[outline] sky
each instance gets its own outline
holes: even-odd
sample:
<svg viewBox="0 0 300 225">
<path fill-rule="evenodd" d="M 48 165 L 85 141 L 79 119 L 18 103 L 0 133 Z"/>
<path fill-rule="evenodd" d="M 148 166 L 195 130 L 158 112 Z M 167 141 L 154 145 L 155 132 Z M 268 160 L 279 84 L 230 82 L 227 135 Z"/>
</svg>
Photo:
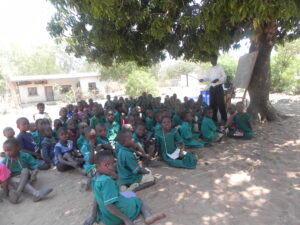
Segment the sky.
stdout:
<svg viewBox="0 0 300 225">
<path fill-rule="evenodd" d="M 0 34 L 0 43 L 3 47 L 8 44 L 16 44 L 25 50 L 30 51 L 33 47 L 45 44 L 51 44 L 55 42 L 50 36 L 47 30 L 46 31 L 47 24 L 51 19 L 52 15 L 55 13 L 55 9 L 49 1 L 43 0 L 0 0 L 0 25 L 1 29 Z M 247 44 L 247 41 L 242 41 L 240 50 L 230 51 L 230 54 L 237 58 L 242 55 L 246 54 L 249 48 L 249 44 Z M 170 59 L 166 60 L 169 61 Z"/>
</svg>

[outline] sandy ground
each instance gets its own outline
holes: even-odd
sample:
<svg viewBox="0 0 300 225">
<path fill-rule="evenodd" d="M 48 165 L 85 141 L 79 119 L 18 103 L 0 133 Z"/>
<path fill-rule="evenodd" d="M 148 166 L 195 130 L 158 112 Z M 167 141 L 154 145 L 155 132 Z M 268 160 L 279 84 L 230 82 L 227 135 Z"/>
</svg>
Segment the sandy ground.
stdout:
<svg viewBox="0 0 300 225">
<path fill-rule="evenodd" d="M 260 124 L 255 125 L 255 138 L 250 141 L 239 141 L 227 138 L 223 144 L 216 144 L 213 148 L 197 150 L 200 157 L 198 167 L 194 170 L 188 170 L 165 167 L 153 169 L 157 181 L 156 185 L 138 193 L 139 197 L 152 208 L 153 212 L 164 212 L 168 217 L 155 224 L 174 225 L 224 225 L 296 225 L 300 223 L 300 96 L 272 95 L 272 100 L 276 107 L 291 117 L 280 122 Z M 24 195 L 21 203 L 14 205 L 5 200 L 0 203 L 0 225 L 75 225 L 82 224 L 85 218 L 89 216 L 92 205 L 92 193 L 80 190 L 79 184 L 81 177 L 73 172 L 60 173 L 55 170 L 41 172 L 36 187 L 41 188 L 52 187 L 56 190 L 45 200 L 34 204 L 28 196 Z M 136 224 L 143 224 L 140 217 Z M 1 127 L 6 123 L 11 122 L 6 119 Z"/>
</svg>

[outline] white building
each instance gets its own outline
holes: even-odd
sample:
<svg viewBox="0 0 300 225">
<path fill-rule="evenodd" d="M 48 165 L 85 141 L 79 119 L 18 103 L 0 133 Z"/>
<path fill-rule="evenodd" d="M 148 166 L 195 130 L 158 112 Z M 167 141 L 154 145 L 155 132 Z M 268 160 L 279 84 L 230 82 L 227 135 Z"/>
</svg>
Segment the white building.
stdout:
<svg viewBox="0 0 300 225">
<path fill-rule="evenodd" d="M 104 83 L 99 81 L 99 74 L 95 73 L 81 73 L 79 74 L 65 74 L 43 75 L 21 76 L 16 76 L 10 77 L 10 84 L 13 94 L 18 100 L 19 104 L 55 101 L 60 100 L 64 98 L 66 93 L 67 93 L 71 90 L 75 91 L 80 89 L 83 94 L 87 96 L 91 90 L 97 90 L 101 94 L 105 94 L 105 87 Z"/>
</svg>

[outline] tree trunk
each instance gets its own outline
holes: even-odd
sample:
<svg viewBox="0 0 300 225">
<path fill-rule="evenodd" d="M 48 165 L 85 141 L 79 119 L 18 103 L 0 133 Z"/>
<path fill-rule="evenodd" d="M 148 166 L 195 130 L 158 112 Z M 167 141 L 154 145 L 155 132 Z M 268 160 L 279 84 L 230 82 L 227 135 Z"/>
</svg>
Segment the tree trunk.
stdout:
<svg viewBox="0 0 300 225">
<path fill-rule="evenodd" d="M 271 104 L 269 100 L 269 94 L 271 78 L 270 58 L 272 49 L 275 43 L 276 32 L 277 28 L 276 21 L 265 24 L 259 33 L 255 34 L 251 42 L 250 52 L 258 50 L 258 54 L 257 59 L 253 72 L 251 81 L 248 89 L 250 97 L 250 104 L 248 108 L 248 112 L 252 115 L 254 120 L 263 120 L 274 121 L 280 118 L 279 114 L 276 110 Z"/>
</svg>

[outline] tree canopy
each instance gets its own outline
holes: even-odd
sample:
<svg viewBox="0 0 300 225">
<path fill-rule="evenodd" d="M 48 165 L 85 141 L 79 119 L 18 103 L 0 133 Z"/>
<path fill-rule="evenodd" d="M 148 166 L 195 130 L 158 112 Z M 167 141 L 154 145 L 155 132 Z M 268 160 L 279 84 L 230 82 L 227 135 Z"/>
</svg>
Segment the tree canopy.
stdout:
<svg viewBox="0 0 300 225">
<path fill-rule="evenodd" d="M 48 30 L 53 37 L 65 39 L 69 45 L 67 50 L 74 53 L 78 56 L 85 56 L 90 60 L 106 65 L 110 65 L 114 62 L 136 61 L 140 65 L 149 65 L 165 58 L 166 50 L 174 58 L 182 56 L 186 59 L 195 61 L 206 60 L 210 54 L 219 50 L 228 50 L 231 46 L 238 47 L 238 42 L 243 38 L 248 37 L 257 38 L 257 31 L 261 30 L 265 23 L 273 21 L 276 23 L 276 40 L 281 41 L 298 37 L 300 33 L 299 16 L 300 3 L 296 0 L 279 1 L 275 0 L 256 0 L 252 1 L 224 0 L 208 0 L 204 1 L 182 0 L 145 0 L 141 1 L 129 0 L 103 0 L 99 1 L 87 0 L 82 1 L 60 0 L 50 0 L 57 9 L 57 12 L 48 25 Z"/>
</svg>

